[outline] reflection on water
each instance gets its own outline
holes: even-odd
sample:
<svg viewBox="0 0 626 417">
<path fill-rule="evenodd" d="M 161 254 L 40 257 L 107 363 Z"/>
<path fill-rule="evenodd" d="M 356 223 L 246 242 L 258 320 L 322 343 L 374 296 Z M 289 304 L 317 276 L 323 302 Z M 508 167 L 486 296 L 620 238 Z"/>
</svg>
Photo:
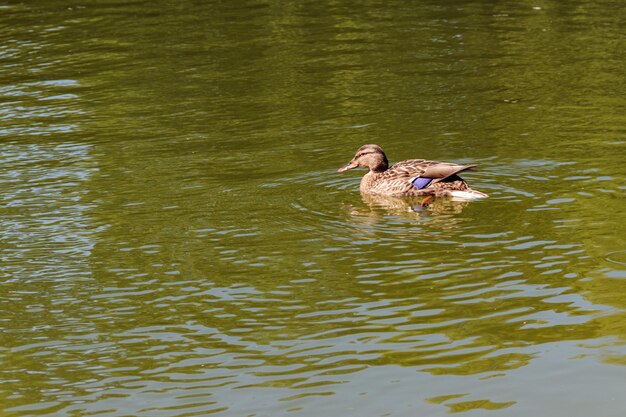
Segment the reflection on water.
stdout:
<svg viewBox="0 0 626 417">
<path fill-rule="evenodd" d="M 623 96 L 617 93 L 625 78 L 617 40 L 622 19 L 616 1 L 528 4 L 516 2 L 408 5 L 403 2 L 224 3 L 188 4 L 94 1 L 77 7 L 54 0 L 35 5 L 10 2 L 0 8 L 6 40 L 0 47 L 2 85 L 0 171 L 0 249 L 1 411 L 8 415 L 138 416 L 417 415 L 527 415 L 620 417 L 623 413 L 625 276 Z M 356 177 L 336 175 L 347 151 L 369 142 L 379 143 L 400 160 L 410 157 L 481 163 L 468 180 L 491 198 L 470 202 L 361 196 Z"/>
<path fill-rule="evenodd" d="M 400 214 L 408 212 L 420 213 L 453 214 L 460 214 L 470 201 L 451 198 L 441 198 L 433 199 L 421 197 L 415 198 L 405 198 L 371 195 L 366 195 L 362 195 L 363 202 L 369 206 L 373 212 L 386 212 L 396 214 Z"/>
<path fill-rule="evenodd" d="M 84 274 L 82 263 L 90 254 L 95 242 L 94 235 L 98 230 L 92 230 L 89 212 L 95 203 L 88 198 L 89 191 L 86 184 L 97 170 L 91 161 L 90 146 L 68 143 L 46 144 L 22 144 L 13 142 L 4 145 L 0 153 L 0 163 L 3 167 L 0 176 L 4 201 L 0 223 L 2 233 L 4 266 L 2 273 L 7 281 L 22 283 L 40 279 L 45 281 L 64 280 L 77 273 Z"/>
</svg>

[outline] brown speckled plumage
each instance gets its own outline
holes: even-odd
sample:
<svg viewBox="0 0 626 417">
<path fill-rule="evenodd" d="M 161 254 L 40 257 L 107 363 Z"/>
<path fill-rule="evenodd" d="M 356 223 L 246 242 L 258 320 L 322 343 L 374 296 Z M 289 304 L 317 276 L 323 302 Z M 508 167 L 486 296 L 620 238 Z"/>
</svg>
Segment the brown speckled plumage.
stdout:
<svg viewBox="0 0 626 417">
<path fill-rule="evenodd" d="M 432 196 L 437 197 L 464 194 L 468 198 L 478 198 L 487 197 L 486 194 L 473 190 L 467 184 L 458 174 L 463 171 L 473 168 L 476 164 L 463 165 L 419 159 L 406 160 L 389 167 L 385 153 L 378 145 L 368 144 L 359 148 L 354 157 L 348 164 L 338 170 L 340 172 L 355 168 L 367 168 L 368 172 L 363 177 L 360 184 L 360 191 L 365 194 L 396 196 Z M 428 178 L 433 180 L 421 190 L 412 183 L 418 178 Z"/>
</svg>

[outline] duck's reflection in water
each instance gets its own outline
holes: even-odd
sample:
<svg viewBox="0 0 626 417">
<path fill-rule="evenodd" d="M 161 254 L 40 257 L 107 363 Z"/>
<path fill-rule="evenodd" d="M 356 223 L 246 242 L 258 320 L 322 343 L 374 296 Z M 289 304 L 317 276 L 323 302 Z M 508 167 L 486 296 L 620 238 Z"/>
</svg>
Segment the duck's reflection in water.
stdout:
<svg viewBox="0 0 626 417">
<path fill-rule="evenodd" d="M 419 224 L 418 229 L 426 233 L 456 229 L 464 223 L 462 216 L 458 216 L 470 202 L 465 200 L 457 201 L 447 197 L 433 199 L 424 201 L 424 197 L 396 197 L 369 195 L 362 195 L 363 205 L 348 204 L 344 208 L 351 218 L 350 222 L 359 227 L 375 228 L 382 227 L 388 232 L 398 226 L 402 224 L 415 226 Z M 386 221 L 384 227 L 379 220 L 392 217 L 401 222 L 398 223 Z"/>
<path fill-rule="evenodd" d="M 367 211 L 369 207 L 370 213 L 379 214 L 392 214 L 396 215 L 409 214 L 457 214 L 462 212 L 465 207 L 470 203 L 466 200 L 457 200 L 447 197 L 437 198 L 413 197 L 396 197 L 372 195 L 362 194 L 362 200 L 368 206 L 362 210 Z M 365 215 L 367 213 L 358 213 Z"/>
</svg>

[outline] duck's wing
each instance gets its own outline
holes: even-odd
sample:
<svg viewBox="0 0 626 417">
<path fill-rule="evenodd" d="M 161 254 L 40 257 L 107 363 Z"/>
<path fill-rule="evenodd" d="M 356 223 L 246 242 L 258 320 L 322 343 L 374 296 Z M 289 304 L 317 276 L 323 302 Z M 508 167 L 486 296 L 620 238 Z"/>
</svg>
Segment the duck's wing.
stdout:
<svg viewBox="0 0 626 417">
<path fill-rule="evenodd" d="M 399 177 L 406 178 L 407 181 L 413 184 L 416 188 L 421 189 L 441 181 L 465 170 L 473 168 L 477 166 L 477 164 L 460 165 L 451 163 L 425 160 L 421 159 L 414 159 L 400 162 L 392 166 L 389 171 L 396 172 Z"/>
<path fill-rule="evenodd" d="M 392 166 L 390 170 L 407 177 L 424 177 L 441 180 L 468 169 L 475 168 L 477 164 L 460 165 L 452 163 L 433 161 L 417 159 L 416 159 L 399 162 Z"/>
</svg>

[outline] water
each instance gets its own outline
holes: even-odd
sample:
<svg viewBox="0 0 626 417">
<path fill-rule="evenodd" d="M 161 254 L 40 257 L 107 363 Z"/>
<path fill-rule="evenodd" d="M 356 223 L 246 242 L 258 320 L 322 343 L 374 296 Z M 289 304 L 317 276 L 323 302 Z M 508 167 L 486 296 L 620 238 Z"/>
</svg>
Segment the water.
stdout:
<svg viewBox="0 0 626 417">
<path fill-rule="evenodd" d="M 329 415 L 366 416 L 461 415 L 528 416 L 624 415 L 626 274 L 624 84 L 622 24 L 625 10 L 619 1 L 577 2 L 265 2 L 111 1 L 0 2 L 1 27 L 0 186 L 1 411 L 8 416 L 310 416 Z M 425 210 L 406 200 L 361 196 L 358 192 L 359 172 L 335 173 L 363 143 L 380 143 L 391 159 L 426 158 L 481 165 L 480 170 L 464 176 L 473 187 L 490 194 L 490 199 L 468 203 L 439 200 Z"/>
</svg>

